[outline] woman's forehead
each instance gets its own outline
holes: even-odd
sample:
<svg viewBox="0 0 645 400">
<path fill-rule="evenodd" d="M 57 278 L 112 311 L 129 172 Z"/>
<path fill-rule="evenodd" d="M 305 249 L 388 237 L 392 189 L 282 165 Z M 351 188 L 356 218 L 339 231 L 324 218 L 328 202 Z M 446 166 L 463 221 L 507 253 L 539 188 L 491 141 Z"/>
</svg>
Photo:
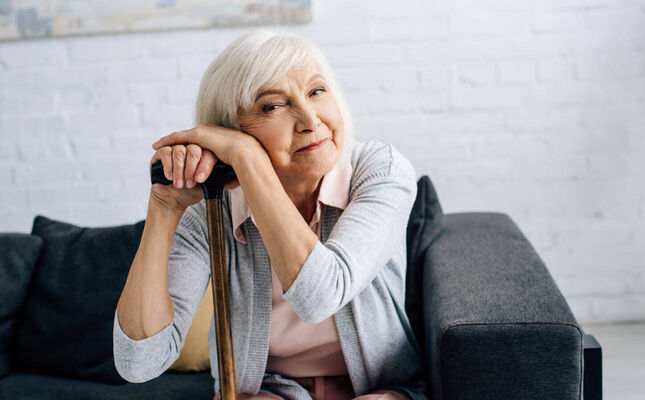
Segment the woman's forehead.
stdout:
<svg viewBox="0 0 645 400">
<path fill-rule="evenodd" d="M 276 82 L 269 86 L 266 85 L 258 91 L 258 96 L 263 91 L 279 87 L 283 87 L 287 85 L 291 82 L 295 82 L 299 84 L 307 84 L 317 79 L 325 80 L 324 76 L 318 67 L 314 65 L 310 65 L 305 67 L 295 68 L 289 71 Z"/>
</svg>

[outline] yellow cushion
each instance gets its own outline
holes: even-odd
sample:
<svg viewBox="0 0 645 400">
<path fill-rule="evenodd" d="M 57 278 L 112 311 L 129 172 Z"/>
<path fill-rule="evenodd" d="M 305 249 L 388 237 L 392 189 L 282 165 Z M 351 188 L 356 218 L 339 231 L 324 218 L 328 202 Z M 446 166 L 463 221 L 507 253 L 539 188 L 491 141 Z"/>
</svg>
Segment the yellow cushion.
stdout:
<svg viewBox="0 0 645 400">
<path fill-rule="evenodd" d="M 181 371 L 203 371 L 210 370 L 208 339 L 208 333 L 214 310 L 213 309 L 212 285 L 210 281 L 203 298 L 190 327 L 184 344 L 179 357 L 171 366 L 168 370 Z"/>
</svg>

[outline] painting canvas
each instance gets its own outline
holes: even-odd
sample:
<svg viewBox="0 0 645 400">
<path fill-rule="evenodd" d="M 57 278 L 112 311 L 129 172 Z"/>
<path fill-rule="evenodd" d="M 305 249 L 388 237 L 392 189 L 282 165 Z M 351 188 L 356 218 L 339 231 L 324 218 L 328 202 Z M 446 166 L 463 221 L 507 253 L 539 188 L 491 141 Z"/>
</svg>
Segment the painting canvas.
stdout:
<svg viewBox="0 0 645 400">
<path fill-rule="evenodd" d="M 248 25 L 303 23 L 311 21 L 311 0 L 105 0 L 0 0 L 0 40 L 18 40 L 22 39 L 125 32 L 217 27 Z"/>
</svg>

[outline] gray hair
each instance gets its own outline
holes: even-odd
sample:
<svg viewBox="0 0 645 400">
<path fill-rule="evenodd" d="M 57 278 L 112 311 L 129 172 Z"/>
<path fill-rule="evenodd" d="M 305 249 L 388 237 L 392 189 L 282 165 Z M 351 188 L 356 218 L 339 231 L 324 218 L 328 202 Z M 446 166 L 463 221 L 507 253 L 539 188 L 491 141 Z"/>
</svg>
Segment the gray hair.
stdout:
<svg viewBox="0 0 645 400">
<path fill-rule="evenodd" d="M 354 142 L 354 130 L 348 106 L 326 58 L 315 44 L 304 38 L 282 31 L 277 28 L 260 28 L 252 31 L 231 42 L 210 64 L 202 78 L 196 104 L 195 125 L 208 124 L 239 130 L 237 118 L 238 110 L 248 110 L 253 104 L 258 91 L 262 88 L 271 86 L 283 77 L 286 73 L 295 68 L 305 67 L 313 62 L 319 68 L 338 104 L 344 123 L 344 134 L 343 147 L 339 161 L 349 156 Z"/>
</svg>

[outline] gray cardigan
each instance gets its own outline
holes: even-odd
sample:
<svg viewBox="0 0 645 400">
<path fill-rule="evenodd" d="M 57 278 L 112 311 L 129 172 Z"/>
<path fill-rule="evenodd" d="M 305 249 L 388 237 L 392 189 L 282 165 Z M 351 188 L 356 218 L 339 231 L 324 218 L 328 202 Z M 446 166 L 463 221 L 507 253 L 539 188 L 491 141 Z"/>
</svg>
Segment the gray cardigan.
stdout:
<svg viewBox="0 0 645 400">
<path fill-rule="evenodd" d="M 333 315 L 345 361 L 356 397 L 380 389 L 402 389 L 415 399 L 426 399 L 421 354 L 404 308 L 406 265 L 406 226 L 417 192 L 415 171 L 411 163 L 392 145 L 370 140 L 366 142 L 355 141 L 351 154 L 352 172 L 348 204 L 345 210 L 323 205 L 321 219 L 321 236 L 289 289 L 283 296 L 302 320 L 308 323 L 318 323 Z M 258 230 L 249 217 L 241 226 L 247 245 L 234 240 L 229 203 L 231 193 L 224 191 L 224 219 L 229 277 L 237 392 L 256 393 L 261 389 L 295 400 L 311 400 L 307 390 L 288 377 L 265 371 L 268 356 L 271 308 L 271 279 L 269 258 Z M 169 292 L 174 304 L 174 320 L 153 336 L 136 342 L 123 333 L 115 310 L 113 337 L 115 367 L 120 375 L 129 382 L 145 382 L 157 377 L 167 370 L 178 357 L 195 314 L 209 283 L 210 269 L 205 204 L 204 200 L 186 209 L 174 237 L 168 265 Z M 208 335 L 211 368 L 215 392 L 219 392 L 219 377 L 213 318 Z"/>
</svg>

